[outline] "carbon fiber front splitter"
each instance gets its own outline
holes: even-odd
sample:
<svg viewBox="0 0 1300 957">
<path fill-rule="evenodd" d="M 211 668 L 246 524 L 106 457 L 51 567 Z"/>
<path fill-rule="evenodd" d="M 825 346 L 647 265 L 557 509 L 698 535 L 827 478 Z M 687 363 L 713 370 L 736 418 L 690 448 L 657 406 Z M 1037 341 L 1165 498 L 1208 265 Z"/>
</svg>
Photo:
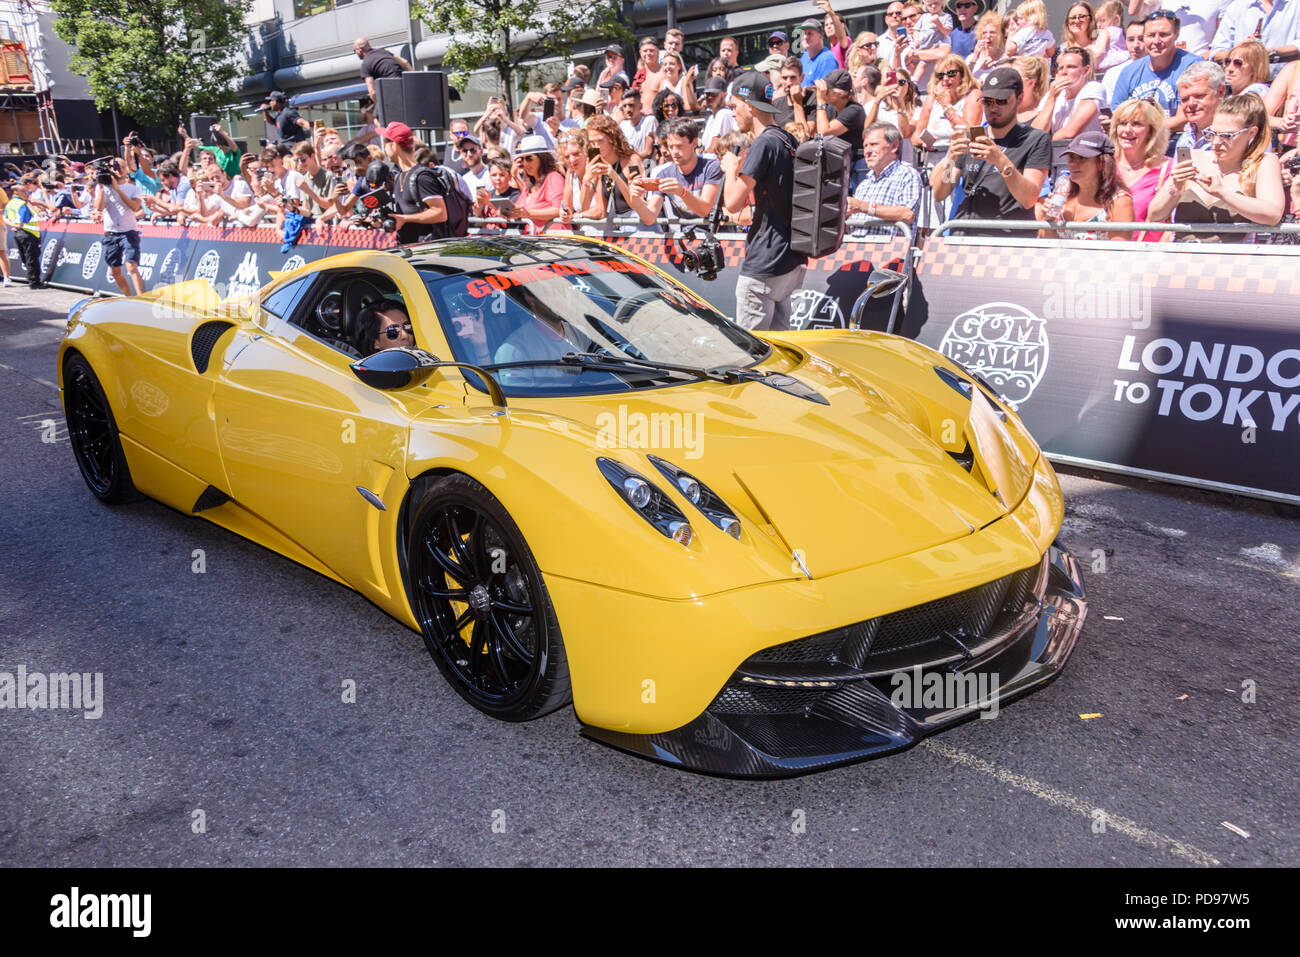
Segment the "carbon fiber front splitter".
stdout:
<svg viewBox="0 0 1300 957">
<path fill-rule="evenodd" d="M 932 733 L 997 709 L 1014 699 L 1042 687 L 1059 675 L 1085 622 L 1087 602 L 1077 562 L 1063 549 L 1054 544 L 1047 553 L 1047 576 L 1037 615 L 991 656 L 983 657 L 973 669 L 956 669 L 964 677 L 985 679 L 981 687 L 997 689 L 975 702 L 911 705 L 907 698 L 889 694 L 887 680 L 857 680 L 834 690 L 802 713 L 749 715 L 706 711 L 685 726 L 668 732 L 640 735 L 583 725 L 584 736 L 638 756 L 700 773 L 743 778 L 775 778 L 799 775 L 878 757 L 910 748 Z M 942 678 L 955 669 L 933 669 Z"/>
</svg>

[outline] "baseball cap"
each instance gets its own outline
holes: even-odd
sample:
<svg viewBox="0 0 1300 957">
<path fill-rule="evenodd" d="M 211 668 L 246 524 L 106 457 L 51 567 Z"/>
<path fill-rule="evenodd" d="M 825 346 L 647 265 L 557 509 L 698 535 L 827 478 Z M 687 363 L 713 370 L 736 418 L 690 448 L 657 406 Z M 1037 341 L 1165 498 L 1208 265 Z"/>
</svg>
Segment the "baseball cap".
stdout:
<svg viewBox="0 0 1300 957">
<path fill-rule="evenodd" d="M 1072 139 L 1064 152 L 1086 158 L 1096 157 L 1102 155 L 1113 155 L 1115 151 L 1112 141 L 1104 134 L 1099 131 L 1090 131 L 1081 134 Z"/>
<path fill-rule="evenodd" d="M 853 92 L 853 85 L 852 78 L 849 72 L 841 68 L 838 68 L 831 71 L 825 76 L 825 80 L 829 88 L 837 89 L 852 94 Z"/>
<path fill-rule="evenodd" d="M 626 73 L 620 71 L 613 76 L 610 80 L 600 83 L 599 86 L 603 89 L 612 89 L 616 86 L 628 87 L 630 83 Z"/>
<path fill-rule="evenodd" d="M 282 91 L 274 90 L 268 94 L 268 101 L 286 101 L 286 96 Z"/>
<path fill-rule="evenodd" d="M 708 77 L 703 86 L 703 92 L 706 94 L 712 94 L 725 93 L 727 90 L 727 82 L 720 77 Z"/>
<path fill-rule="evenodd" d="M 401 146 L 410 147 L 414 142 L 414 135 L 410 127 L 403 123 L 395 121 L 380 129 L 380 133 L 384 139 L 390 140 Z"/>
<path fill-rule="evenodd" d="M 769 45 L 775 40 L 784 43 L 790 42 L 788 35 L 785 31 L 777 30 L 771 33 L 767 39 Z"/>
<path fill-rule="evenodd" d="M 587 89 L 584 93 L 581 99 L 582 104 L 588 106 L 595 108 L 601 107 L 605 101 L 605 97 L 603 97 L 597 89 Z"/>
<path fill-rule="evenodd" d="M 572 76 L 561 88 L 561 92 L 569 92 L 579 88 L 585 88 L 585 83 L 576 76 Z"/>
<path fill-rule="evenodd" d="M 1023 91 L 1023 81 L 1020 75 L 1015 69 L 1008 67 L 1000 67 L 991 71 L 985 78 L 981 86 L 981 95 L 1002 100 L 1009 99 L 1013 96 L 1019 96 Z"/>
<path fill-rule="evenodd" d="M 756 65 L 756 69 L 762 72 L 767 72 L 781 68 L 784 61 L 785 57 L 778 53 L 773 53 Z"/>
<path fill-rule="evenodd" d="M 824 32 L 823 24 L 817 18 L 808 18 L 796 27 L 796 32 L 802 32 L 808 30 L 815 30 L 820 33 Z"/>
<path fill-rule="evenodd" d="M 456 145 L 459 146 L 466 143 L 470 143 L 482 149 L 482 144 L 480 140 L 471 133 L 465 133 L 457 137 L 456 138 Z"/>
<path fill-rule="evenodd" d="M 625 55 L 623 49 L 618 43 L 611 43 L 606 48 L 604 52 L 607 54 L 613 54 L 621 57 Z"/>
<path fill-rule="evenodd" d="M 777 109 L 772 105 L 773 86 L 768 76 L 756 71 L 751 70 L 741 73 L 731 84 L 731 95 L 744 100 L 753 108 L 766 113 L 774 113 Z"/>
</svg>

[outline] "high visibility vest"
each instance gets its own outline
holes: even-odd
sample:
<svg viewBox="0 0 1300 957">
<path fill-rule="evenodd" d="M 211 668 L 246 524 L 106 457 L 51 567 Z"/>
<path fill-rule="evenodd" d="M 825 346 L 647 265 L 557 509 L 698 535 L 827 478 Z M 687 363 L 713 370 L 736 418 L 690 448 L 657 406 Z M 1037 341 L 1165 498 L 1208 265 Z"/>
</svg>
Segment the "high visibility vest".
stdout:
<svg viewBox="0 0 1300 957">
<path fill-rule="evenodd" d="M 40 231 L 33 220 L 26 223 L 21 222 L 20 211 L 27 206 L 26 201 L 20 197 L 12 197 L 5 206 L 4 215 L 5 222 L 13 229 L 22 229 L 39 238 Z"/>
</svg>

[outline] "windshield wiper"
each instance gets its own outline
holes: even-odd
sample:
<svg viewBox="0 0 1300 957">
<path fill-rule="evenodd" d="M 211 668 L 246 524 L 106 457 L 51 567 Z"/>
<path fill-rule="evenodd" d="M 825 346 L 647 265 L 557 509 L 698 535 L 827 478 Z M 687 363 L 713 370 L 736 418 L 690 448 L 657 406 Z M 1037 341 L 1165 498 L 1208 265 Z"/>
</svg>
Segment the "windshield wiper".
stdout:
<svg viewBox="0 0 1300 957">
<path fill-rule="evenodd" d="M 617 356 L 605 353 L 594 352 L 573 352 L 562 356 L 561 362 L 586 368 L 614 365 L 626 369 L 632 368 L 689 375 L 695 378 L 722 381 L 719 375 L 713 370 L 661 362 L 627 356 Z"/>
<path fill-rule="evenodd" d="M 537 360 L 522 360 L 483 366 L 488 371 L 550 367 L 560 367 L 578 374 L 589 371 L 623 374 L 632 373 L 647 374 L 653 377 L 686 374 L 696 378 L 710 378 L 701 370 L 684 367 L 659 366 L 653 363 L 642 363 L 636 360 L 624 360 L 620 357 L 609 357 L 586 353 L 569 353 L 560 358 Z"/>
</svg>

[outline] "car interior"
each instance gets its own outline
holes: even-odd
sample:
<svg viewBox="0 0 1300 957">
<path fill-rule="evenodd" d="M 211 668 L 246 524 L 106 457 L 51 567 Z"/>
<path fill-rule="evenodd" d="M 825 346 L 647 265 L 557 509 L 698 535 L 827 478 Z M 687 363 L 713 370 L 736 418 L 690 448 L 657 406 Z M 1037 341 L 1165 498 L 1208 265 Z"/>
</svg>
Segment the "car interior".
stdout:
<svg viewBox="0 0 1300 957">
<path fill-rule="evenodd" d="M 328 270 L 317 274 L 307 288 L 281 296 L 278 291 L 266 300 L 264 308 L 298 326 L 313 336 L 352 358 L 362 358 L 374 351 L 367 345 L 356 342 L 360 314 L 366 306 L 386 301 L 402 305 L 410 316 L 410 311 L 393 280 L 378 272 L 358 270 Z M 293 301 L 286 306 L 281 303 L 291 296 Z"/>
</svg>

